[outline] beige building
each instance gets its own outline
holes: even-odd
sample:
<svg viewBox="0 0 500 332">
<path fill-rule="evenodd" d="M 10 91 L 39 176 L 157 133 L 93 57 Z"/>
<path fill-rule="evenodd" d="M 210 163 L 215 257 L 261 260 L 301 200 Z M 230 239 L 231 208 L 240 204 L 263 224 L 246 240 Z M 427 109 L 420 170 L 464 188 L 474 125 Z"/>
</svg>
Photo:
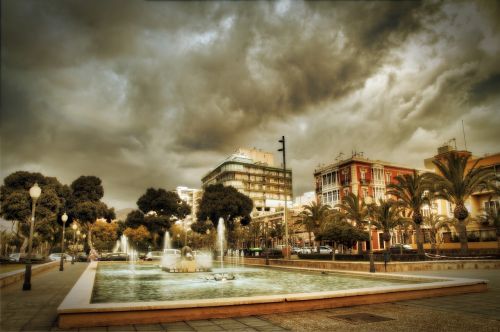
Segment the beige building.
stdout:
<svg viewBox="0 0 500 332">
<path fill-rule="evenodd" d="M 475 193 L 465 202 L 465 206 L 470 214 L 470 218 L 467 224 L 467 230 L 469 238 L 476 239 L 483 241 L 495 239 L 495 231 L 492 226 L 482 222 L 481 221 L 486 209 L 490 208 L 500 209 L 500 196 L 493 195 L 493 191 L 481 191 Z M 456 147 L 446 144 L 438 148 L 438 154 L 430 158 L 424 159 L 424 164 L 426 168 L 432 171 L 437 172 L 436 168 L 432 161 L 442 159 L 452 151 L 462 154 L 471 156 L 467 166 L 469 168 L 476 164 L 476 167 L 482 166 L 492 169 L 497 176 L 499 176 L 500 168 L 500 153 L 490 154 L 480 157 L 474 156 L 468 151 L 456 151 Z M 454 206 L 446 200 L 441 199 L 433 201 L 432 210 L 439 215 L 444 215 L 448 217 L 453 217 L 453 212 Z M 449 232 L 444 233 L 444 241 L 449 242 L 452 237 L 456 237 L 455 231 L 452 227 Z"/>
<path fill-rule="evenodd" d="M 255 213 L 268 212 L 273 212 L 285 205 L 285 198 L 287 202 L 287 206 L 292 207 L 292 171 L 288 168 L 285 173 L 282 167 L 277 167 L 274 161 L 274 157 L 272 153 L 254 149 L 240 148 L 202 178 L 202 187 L 205 188 L 212 184 L 222 184 L 225 186 L 232 186 L 242 193 L 250 197 L 254 204 L 254 209 Z"/>
<path fill-rule="evenodd" d="M 196 214 L 198 210 L 199 206 L 199 200 L 201 199 L 203 191 L 200 189 L 194 189 L 182 186 L 177 186 L 176 191 L 180 198 L 188 204 L 191 208 L 190 222 L 196 222 Z"/>
</svg>

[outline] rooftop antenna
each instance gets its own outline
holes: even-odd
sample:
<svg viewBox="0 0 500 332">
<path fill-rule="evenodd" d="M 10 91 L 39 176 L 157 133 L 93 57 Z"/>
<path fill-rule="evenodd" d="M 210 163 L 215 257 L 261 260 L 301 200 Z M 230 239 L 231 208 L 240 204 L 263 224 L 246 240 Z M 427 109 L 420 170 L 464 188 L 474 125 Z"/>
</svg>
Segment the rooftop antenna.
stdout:
<svg viewBox="0 0 500 332">
<path fill-rule="evenodd" d="M 465 149 L 467 151 L 466 137 L 464 127 L 464 122 L 462 118 L 462 127 L 464 139 Z"/>
</svg>

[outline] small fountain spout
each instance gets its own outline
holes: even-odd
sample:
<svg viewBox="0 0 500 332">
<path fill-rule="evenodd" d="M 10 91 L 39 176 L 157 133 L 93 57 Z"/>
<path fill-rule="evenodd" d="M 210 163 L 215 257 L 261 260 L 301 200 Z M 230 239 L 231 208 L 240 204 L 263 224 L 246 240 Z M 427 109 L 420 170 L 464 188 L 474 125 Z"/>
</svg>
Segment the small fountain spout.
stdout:
<svg viewBox="0 0 500 332">
<path fill-rule="evenodd" d="M 220 252 L 220 258 L 221 268 L 223 269 L 224 249 L 224 245 L 225 229 L 224 220 L 221 216 L 221 218 L 219 218 L 217 229 L 217 238 L 219 246 Z"/>
</svg>

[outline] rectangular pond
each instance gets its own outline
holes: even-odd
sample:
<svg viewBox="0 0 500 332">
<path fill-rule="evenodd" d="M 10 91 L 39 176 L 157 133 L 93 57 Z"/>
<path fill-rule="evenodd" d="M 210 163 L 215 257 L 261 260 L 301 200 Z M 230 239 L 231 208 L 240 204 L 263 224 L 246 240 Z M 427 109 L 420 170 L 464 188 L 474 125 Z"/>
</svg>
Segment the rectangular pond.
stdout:
<svg viewBox="0 0 500 332">
<path fill-rule="evenodd" d="M 216 268 L 212 273 L 203 272 L 195 273 L 173 273 L 163 272 L 156 264 L 141 264 L 105 263 L 91 262 L 85 271 L 58 308 L 58 326 L 63 329 L 73 328 L 130 324 L 141 324 L 256 315 L 330 308 L 378 303 L 447 295 L 487 291 L 487 281 L 458 278 L 438 278 L 422 276 L 406 276 L 382 273 L 350 272 L 323 270 L 302 269 L 283 267 L 276 268 L 249 266 L 230 267 L 224 270 L 228 280 L 235 276 L 234 280 L 216 281 L 214 276 L 220 279 L 221 270 Z"/>
<path fill-rule="evenodd" d="M 169 273 L 162 271 L 157 265 L 99 264 L 96 275 L 91 303 L 122 302 L 171 301 L 186 300 L 209 299 L 258 296 L 331 291 L 422 283 L 427 281 L 417 279 L 377 278 L 371 276 L 341 273 L 282 269 L 265 267 L 227 266 L 223 269 L 216 268 L 211 272 L 187 273 Z M 213 278 L 219 276 L 229 275 L 234 280 L 217 281 Z"/>
</svg>

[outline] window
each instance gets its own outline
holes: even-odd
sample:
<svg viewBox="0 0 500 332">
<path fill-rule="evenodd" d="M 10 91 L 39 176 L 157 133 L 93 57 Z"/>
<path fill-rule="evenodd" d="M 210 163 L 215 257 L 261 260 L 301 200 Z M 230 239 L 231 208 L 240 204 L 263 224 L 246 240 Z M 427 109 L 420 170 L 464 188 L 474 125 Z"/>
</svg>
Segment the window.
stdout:
<svg viewBox="0 0 500 332">
<path fill-rule="evenodd" d="M 366 180 L 366 171 L 365 169 L 361 169 L 361 180 Z"/>
<path fill-rule="evenodd" d="M 491 211 L 492 211 L 496 212 L 500 210 L 500 202 L 498 201 L 488 201 L 484 202 L 484 209 L 486 212 Z"/>
<path fill-rule="evenodd" d="M 340 194 L 339 190 L 335 190 L 331 193 L 333 193 L 333 201 L 339 201 L 340 199 Z"/>
<path fill-rule="evenodd" d="M 386 183 L 390 183 L 391 181 L 391 174 L 390 172 L 386 172 Z"/>
<path fill-rule="evenodd" d="M 363 198 L 368 197 L 368 190 L 367 188 L 363 188 L 362 191 Z"/>
</svg>

